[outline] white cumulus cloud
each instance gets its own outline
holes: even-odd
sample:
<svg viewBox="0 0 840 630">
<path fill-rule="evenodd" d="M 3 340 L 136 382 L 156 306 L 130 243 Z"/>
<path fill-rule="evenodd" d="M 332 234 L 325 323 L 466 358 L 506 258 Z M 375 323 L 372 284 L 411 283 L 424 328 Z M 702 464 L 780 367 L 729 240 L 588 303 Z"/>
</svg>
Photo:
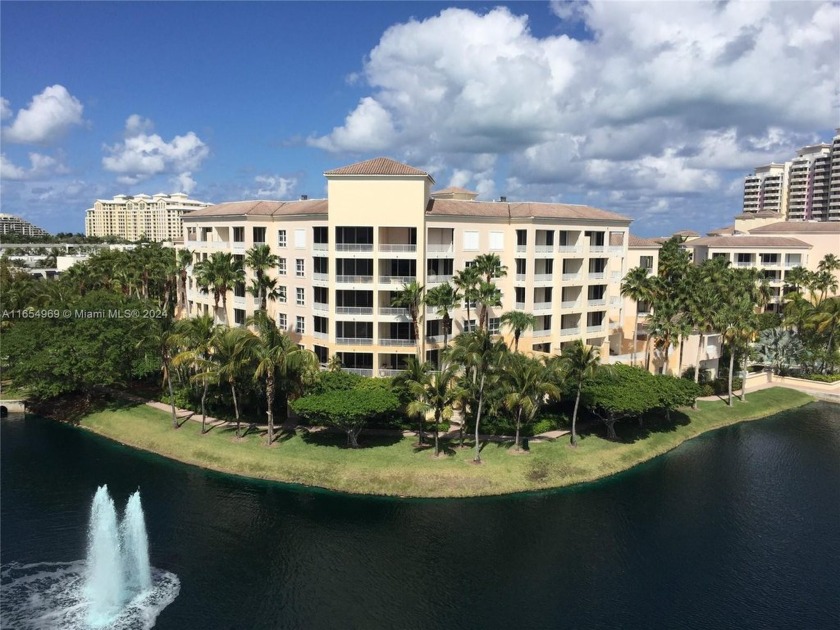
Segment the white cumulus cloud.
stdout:
<svg viewBox="0 0 840 630">
<path fill-rule="evenodd" d="M 36 144 L 44 144 L 55 140 L 63 135 L 72 127 L 83 123 L 83 106 L 79 100 L 70 94 L 64 86 L 57 84 L 46 88 L 40 94 L 35 95 L 27 108 L 19 110 L 11 124 L 2 128 L 2 136 L 5 141 L 13 143 Z M 3 99 L 2 108 L 2 118 L 7 118 L 12 116 L 8 101 Z"/>
<path fill-rule="evenodd" d="M 103 167 L 108 171 L 119 174 L 118 181 L 127 184 L 134 184 L 159 174 L 173 174 L 184 178 L 182 183 L 190 184 L 192 172 L 198 169 L 209 154 L 209 148 L 194 132 L 190 131 L 183 135 L 178 135 L 167 142 L 159 135 L 153 132 L 153 122 L 134 114 L 126 120 L 125 138 L 122 142 L 103 148 L 107 154 L 102 161 Z"/>
<path fill-rule="evenodd" d="M 28 168 L 16 165 L 4 154 L 0 154 L 0 179 L 7 180 L 31 180 L 42 179 L 53 175 L 66 173 L 67 170 L 60 161 L 53 157 L 35 152 L 30 152 L 28 156 L 30 164 Z"/>
<path fill-rule="evenodd" d="M 282 200 L 288 198 L 296 187 L 298 183 L 297 177 L 284 177 L 277 175 L 259 175 L 254 178 L 256 186 L 254 193 L 257 198 L 266 198 Z"/>
</svg>

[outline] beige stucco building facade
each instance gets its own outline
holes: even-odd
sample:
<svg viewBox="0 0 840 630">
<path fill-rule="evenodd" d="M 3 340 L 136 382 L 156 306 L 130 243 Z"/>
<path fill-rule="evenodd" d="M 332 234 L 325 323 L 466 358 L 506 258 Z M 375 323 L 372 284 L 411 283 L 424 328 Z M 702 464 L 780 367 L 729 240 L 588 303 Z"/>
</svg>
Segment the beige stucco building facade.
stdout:
<svg viewBox="0 0 840 630">
<path fill-rule="evenodd" d="M 281 287 L 279 299 L 267 303 L 267 313 L 301 345 L 314 351 L 322 363 L 338 354 L 346 368 L 368 375 L 390 375 L 399 370 L 405 357 L 418 353 L 435 361 L 444 345 L 443 322 L 430 307 L 420 315 L 420 339 L 416 339 L 407 311 L 391 304 L 403 285 L 414 280 L 428 289 L 451 279 L 479 254 L 497 253 L 509 272 L 496 282 L 502 294 L 502 305 L 489 311 L 489 328 L 510 340 L 511 332 L 500 328 L 499 318 L 504 311 L 523 310 L 536 316 L 535 330 L 523 332 L 519 349 L 556 354 L 571 340 L 582 339 L 609 357 L 611 338 L 620 335 L 623 305 L 619 286 L 627 267 L 629 217 L 581 205 L 475 200 L 476 194 L 457 188 L 433 193 L 434 180 L 427 172 L 382 157 L 325 172 L 328 199 L 234 202 L 201 209 L 184 216 L 184 244 L 199 261 L 220 250 L 242 256 L 255 243 L 267 243 L 282 262 L 271 274 Z M 218 320 L 241 324 L 256 309 L 255 299 L 240 285 L 227 298 L 227 312 L 215 312 Z M 191 274 L 188 284 L 188 314 L 213 313 L 213 296 L 199 290 Z M 463 306 L 453 313 L 453 336 L 476 325 L 477 311 Z"/>
<path fill-rule="evenodd" d="M 102 199 L 96 200 L 92 208 L 86 210 L 85 223 L 86 236 L 104 237 L 115 236 L 132 242 L 144 238 L 152 241 L 172 241 L 182 238 L 183 232 L 182 217 L 194 211 L 211 204 L 190 199 L 183 193 L 164 194 L 160 193 L 152 196 L 144 194 L 134 195 L 117 195 L 111 200 Z"/>
</svg>

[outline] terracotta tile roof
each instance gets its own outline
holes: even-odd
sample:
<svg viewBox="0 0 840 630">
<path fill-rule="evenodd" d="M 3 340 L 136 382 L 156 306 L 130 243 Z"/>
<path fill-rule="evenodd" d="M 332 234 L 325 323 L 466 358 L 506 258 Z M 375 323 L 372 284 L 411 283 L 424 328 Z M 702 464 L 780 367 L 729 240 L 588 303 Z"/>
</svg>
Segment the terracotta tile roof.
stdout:
<svg viewBox="0 0 840 630">
<path fill-rule="evenodd" d="M 697 232 L 692 230 L 683 230 L 674 232 L 673 236 L 690 237 L 698 237 L 701 235 Z"/>
<path fill-rule="evenodd" d="M 431 199 L 426 210 L 427 215 L 438 216 L 450 216 L 516 218 L 546 218 L 598 220 L 630 223 L 631 219 L 625 216 L 588 206 L 567 204 L 524 202 L 488 202 L 461 200 L 437 199 Z"/>
<path fill-rule="evenodd" d="M 312 200 L 290 201 L 272 201 L 260 200 L 229 202 L 219 204 L 196 210 L 188 214 L 183 218 L 224 216 L 283 216 L 306 215 L 327 215 L 327 199 L 314 199 Z"/>
<path fill-rule="evenodd" d="M 840 222 L 834 221 L 825 222 L 803 221 L 781 221 L 779 222 L 755 228 L 749 231 L 752 234 L 767 234 L 790 233 L 840 233 Z"/>
<path fill-rule="evenodd" d="M 462 194 L 477 195 L 477 192 L 468 190 L 460 187 L 447 187 L 447 188 L 431 192 L 432 196 L 438 195 L 449 194 Z"/>
<path fill-rule="evenodd" d="M 421 170 L 385 157 L 380 157 L 356 163 L 324 172 L 324 176 L 341 175 L 374 175 L 397 176 L 424 176 L 432 179 L 430 175 L 426 172 Z"/>
<path fill-rule="evenodd" d="M 685 243 L 684 246 L 689 247 L 705 246 L 710 247 L 743 248 L 779 247 L 803 249 L 811 249 L 811 245 L 795 238 L 770 236 L 759 236 L 750 234 L 748 235 L 720 236 L 712 236 L 699 238 Z"/>
<path fill-rule="evenodd" d="M 639 237 L 633 234 L 629 234 L 628 243 L 628 247 L 633 248 L 656 248 L 661 247 L 662 242 L 658 239 Z"/>
<path fill-rule="evenodd" d="M 735 234 L 735 230 L 734 225 L 729 225 L 731 226 L 726 226 L 712 230 L 708 232 L 708 236 L 714 236 L 731 235 Z"/>
</svg>

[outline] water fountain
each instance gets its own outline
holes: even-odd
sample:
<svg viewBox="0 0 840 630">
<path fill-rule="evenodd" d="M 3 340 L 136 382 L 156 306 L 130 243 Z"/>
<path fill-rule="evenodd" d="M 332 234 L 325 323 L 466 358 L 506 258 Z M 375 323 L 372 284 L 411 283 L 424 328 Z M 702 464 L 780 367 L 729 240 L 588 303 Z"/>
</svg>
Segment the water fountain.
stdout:
<svg viewBox="0 0 840 630">
<path fill-rule="evenodd" d="M 100 486 L 92 502 L 88 531 L 87 559 L 71 563 L 40 563 L 28 565 L 11 564 L 2 568 L 0 579 L 4 595 L 4 605 L 0 615 L 0 626 L 25 629 L 60 628 L 72 629 L 111 628 L 123 630 L 152 628 L 160 612 L 176 598 L 181 587 L 176 575 L 150 567 L 149 547 L 139 490 L 129 497 L 121 522 L 107 486 Z"/>
</svg>

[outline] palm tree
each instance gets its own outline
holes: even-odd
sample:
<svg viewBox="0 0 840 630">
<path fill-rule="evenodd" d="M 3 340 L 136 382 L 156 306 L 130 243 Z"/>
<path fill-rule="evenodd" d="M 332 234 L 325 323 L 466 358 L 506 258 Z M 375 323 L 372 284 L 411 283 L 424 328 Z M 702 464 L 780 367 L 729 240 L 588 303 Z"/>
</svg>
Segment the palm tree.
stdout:
<svg viewBox="0 0 840 630">
<path fill-rule="evenodd" d="M 501 263 L 501 260 L 498 254 L 481 254 L 474 259 L 473 264 L 479 274 L 484 276 L 485 282 L 490 283 L 495 279 L 507 276 L 507 267 Z"/>
<path fill-rule="evenodd" d="M 412 282 L 404 284 L 402 290 L 392 299 L 392 306 L 406 308 L 412 321 L 415 338 L 417 356 L 420 357 L 421 347 L 421 340 L 419 326 L 420 311 L 423 303 L 423 297 L 424 287 L 413 280 Z"/>
<path fill-rule="evenodd" d="M 467 320 L 471 320 L 471 304 L 475 301 L 477 287 L 480 280 L 480 274 L 475 266 L 470 266 L 456 273 L 453 279 L 454 284 L 460 291 L 463 297 L 466 306 L 467 314 Z"/>
<path fill-rule="evenodd" d="M 186 307 L 187 301 L 187 282 L 188 274 L 187 269 L 192 264 L 193 258 L 193 253 L 187 249 L 179 249 L 177 252 L 177 263 L 179 282 L 179 306 L 182 308 Z"/>
<path fill-rule="evenodd" d="M 412 383 L 425 383 L 432 368 L 431 364 L 427 362 L 422 362 L 415 356 L 407 356 L 404 362 L 404 371 L 395 377 L 394 381 L 396 386 L 403 387 L 411 392 Z M 416 414 L 419 420 L 418 441 L 418 445 L 422 446 L 425 442 L 425 438 L 424 429 L 426 412 Z M 463 422 L 462 424 L 462 436 L 463 434 Z"/>
<path fill-rule="evenodd" d="M 631 364 L 635 364 L 639 317 L 638 308 L 638 303 L 644 301 L 649 301 L 651 292 L 650 277 L 646 268 L 640 266 L 632 269 L 627 273 L 621 285 L 621 295 L 635 301 L 637 306 L 635 311 L 633 342 L 631 350 Z"/>
<path fill-rule="evenodd" d="M 250 331 L 244 328 L 232 328 L 225 326 L 218 326 L 215 331 L 209 343 L 210 361 L 209 369 L 200 377 L 226 383 L 230 388 L 234 405 L 237 438 L 241 437 L 240 430 L 240 413 L 237 395 L 237 383 L 251 359 L 249 353 L 253 335 Z"/>
<path fill-rule="evenodd" d="M 445 283 L 428 290 L 426 294 L 425 301 L 427 305 L 437 308 L 437 316 L 441 317 L 443 321 L 444 331 L 444 348 L 448 348 L 448 338 L 452 330 L 452 319 L 450 314 L 458 305 L 461 297 L 458 289 L 454 288 L 449 283 Z"/>
<path fill-rule="evenodd" d="M 277 266 L 280 258 L 272 253 L 269 244 L 253 245 L 246 253 L 245 260 L 245 265 L 255 272 L 256 287 L 261 290 L 265 288 L 263 281 L 266 271 Z M 265 310 L 266 306 L 266 298 L 264 292 L 259 292 L 256 296 L 259 302 L 258 309 Z"/>
<path fill-rule="evenodd" d="M 480 450 L 480 424 L 485 398 L 486 389 L 495 385 L 498 379 L 500 365 L 508 349 L 502 340 L 494 340 L 486 330 L 478 330 L 470 333 L 459 335 L 450 351 L 450 359 L 462 367 L 460 383 L 462 391 L 461 399 L 465 408 L 468 404 L 475 415 L 475 450 L 474 463 L 481 463 Z"/>
<path fill-rule="evenodd" d="M 494 307 L 500 307 L 502 304 L 502 294 L 495 284 L 491 282 L 480 281 L 476 294 L 476 300 L 479 305 L 479 329 L 488 330 L 489 318 L 489 308 Z"/>
<path fill-rule="evenodd" d="M 222 252 L 214 252 L 206 261 L 202 261 L 196 265 L 196 281 L 200 287 L 213 291 L 214 299 L 214 311 L 218 311 L 220 298 L 222 303 L 222 309 L 226 321 L 227 315 L 227 293 L 237 284 L 245 281 L 245 276 L 242 263 L 231 254 Z"/>
<path fill-rule="evenodd" d="M 177 321 L 175 328 L 182 345 L 186 349 L 173 358 L 173 366 L 188 365 L 194 372 L 193 379 L 203 385 L 201 400 L 202 426 L 201 433 L 205 434 L 206 422 L 206 399 L 210 382 L 209 369 L 211 365 L 209 355 L 210 343 L 215 331 L 215 325 L 212 317 L 208 315 Z"/>
<path fill-rule="evenodd" d="M 156 319 L 152 334 L 152 342 L 160 359 L 163 379 L 168 386 L 173 428 L 179 429 L 176 411 L 174 391 L 172 383 L 172 361 L 174 353 L 177 352 L 179 338 L 174 329 L 173 321 L 169 317 Z M 147 320 L 142 320 L 144 329 L 147 325 Z M 144 338 L 140 345 L 147 343 Z"/>
<path fill-rule="evenodd" d="M 566 379 L 576 386 L 576 396 L 571 427 L 571 438 L 570 443 L 572 447 L 577 447 L 576 423 L 582 387 L 585 382 L 593 378 L 600 365 L 600 355 L 597 349 L 585 345 L 582 340 L 578 339 L 568 345 L 564 348 L 560 359 Z"/>
<path fill-rule="evenodd" d="M 518 345 L 522 332 L 533 329 L 536 319 L 534 315 L 520 311 L 508 311 L 501 315 L 500 322 L 513 330 L 514 336 L 514 349 L 518 354 Z"/>
<path fill-rule="evenodd" d="M 834 349 L 835 343 L 835 335 L 840 325 L 840 297 L 833 297 L 822 301 L 810 318 L 810 322 L 818 333 L 823 334 L 828 333 L 828 340 L 827 344 L 828 356 L 828 360 L 823 362 L 823 372 L 828 368 L 833 369 L 834 365 L 834 358 L 836 353 Z"/>
<path fill-rule="evenodd" d="M 414 397 L 407 407 L 407 412 L 411 415 L 424 417 L 432 412 L 434 419 L 434 457 L 440 456 L 438 427 L 441 421 L 451 416 L 452 406 L 459 397 L 460 392 L 456 385 L 456 377 L 458 370 L 458 366 L 454 364 L 442 364 L 440 371 L 435 372 L 429 371 L 421 381 L 409 381 L 409 390 Z"/>
<path fill-rule="evenodd" d="M 317 360 L 312 352 L 299 348 L 290 337 L 279 330 L 273 320 L 266 316 L 264 311 L 258 311 L 248 322 L 256 327 L 256 335 L 252 336 L 248 348 L 256 363 L 254 379 L 265 378 L 268 434 L 267 438 L 269 447 L 274 441 L 274 416 L 273 412 L 276 389 L 279 382 L 287 394 L 299 393 L 300 386 L 317 368 Z"/>
<path fill-rule="evenodd" d="M 527 423 L 532 422 L 547 399 L 552 398 L 559 398 L 560 393 L 559 388 L 553 380 L 553 374 L 545 362 L 541 360 L 528 358 L 518 354 L 509 355 L 503 378 L 506 394 L 504 398 L 504 406 L 513 414 L 516 424 L 514 448 L 517 452 L 522 451 L 520 437 L 523 420 Z"/>
</svg>

